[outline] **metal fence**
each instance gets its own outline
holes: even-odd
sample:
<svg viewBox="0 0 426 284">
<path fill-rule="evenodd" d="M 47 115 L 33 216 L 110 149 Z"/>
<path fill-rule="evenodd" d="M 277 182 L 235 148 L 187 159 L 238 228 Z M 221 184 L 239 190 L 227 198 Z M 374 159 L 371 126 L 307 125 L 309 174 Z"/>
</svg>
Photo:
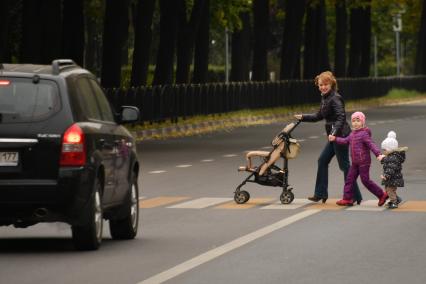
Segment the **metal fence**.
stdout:
<svg viewBox="0 0 426 284">
<path fill-rule="evenodd" d="M 196 85 L 177 85 L 151 86 L 127 89 L 106 89 L 106 94 L 113 105 L 117 110 L 122 105 L 135 105 L 141 110 L 141 122 L 155 122 L 167 120 L 176 121 L 179 116 L 185 118 L 197 115 L 218 114 L 245 109 L 256 109 L 319 103 L 318 91 L 312 80 L 292 80 L 291 81 L 263 82 L 215 83 Z M 426 76 L 408 76 L 406 77 L 391 77 L 344 79 L 338 79 L 339 91 L 345 100 L 349 100 L 378 97 L 386 95 L 392 88 L 396 88 L 426 92 Z"/>
</svg>

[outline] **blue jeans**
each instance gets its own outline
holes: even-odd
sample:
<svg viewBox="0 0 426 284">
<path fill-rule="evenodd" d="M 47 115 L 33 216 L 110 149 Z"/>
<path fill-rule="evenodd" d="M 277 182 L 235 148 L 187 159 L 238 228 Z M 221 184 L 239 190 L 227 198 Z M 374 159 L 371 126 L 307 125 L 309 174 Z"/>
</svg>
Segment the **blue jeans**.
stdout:
<svg viewBox="0 0 426 284">
<path fill-rule="evenodd" d="M 343 172 L 345 182 L 349 169 L 350 165 L 349 158 L 349 149 L 348 145 L 340 145 L 334 142 L 327 142 L 327 143 L 320 155 L 318 159 L 318 166 L 315 189 L 315 197 L 322 198 L 328 198 L 328 170 L 329 164 L 332 158 L 336 156 L 340 170 Z M 363 199 L 356 181 L 353 184 L 354 201 L 359 201 Z"/>
</svg>

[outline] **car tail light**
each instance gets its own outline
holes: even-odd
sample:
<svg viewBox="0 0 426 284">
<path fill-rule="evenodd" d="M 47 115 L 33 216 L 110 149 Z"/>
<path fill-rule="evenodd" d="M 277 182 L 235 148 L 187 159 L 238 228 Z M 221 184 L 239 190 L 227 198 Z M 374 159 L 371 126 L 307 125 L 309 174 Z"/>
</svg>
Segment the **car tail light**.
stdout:
<svg viewBox="0 0 426 284">
<path fill-rule="evenodd" d="M 10 85 L 10 81 L 8 80 L 0 80 L 0 86 L 9 86 Z"/>
<path fill-rule="evenodd" d="M 60 166 L 81 166 L 85 165 L 86 161 L 85 137 L 83 132 L 81 128 L 76 124 L 74 124 L 66 130 L 63 136 L 62 143 L 61 155 L 60 160 Z"/>
</svg>

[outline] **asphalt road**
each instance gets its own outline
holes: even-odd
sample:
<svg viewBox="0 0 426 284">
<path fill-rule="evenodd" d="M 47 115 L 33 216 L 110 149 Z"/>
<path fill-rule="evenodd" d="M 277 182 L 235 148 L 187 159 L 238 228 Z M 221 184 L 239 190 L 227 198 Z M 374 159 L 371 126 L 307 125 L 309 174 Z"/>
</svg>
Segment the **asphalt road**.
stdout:
<svg viewBox="0 0 426 284">
<path fill-rule="evenodd" d="M 414 104 L 366 110 L 367 122 L 373 133 L 373 138 L 379 146 L 389 130 L 395 130 L 400 145 L 409 147 L 404 168 L 406 187 L 398 191 L 404 202 L 399 209 L 391 211 L 378 208 L 376 198 L 361 186 L 365 202 L 349 209 L 335 206 L 334 202 L 342 197 L 343 177 L 334 160 L 330 166 L 329 199 L 325 205 L 307 203 L 306 197 L 312 195 L 315 179 L 317 158 L 326 140 L 322 123 L 301 123 L 292 135 L 301 140 L 302 148 L 298 158 L 289 162 L 289 177 L 296 199 L 290 206 L 278 204 L 280 189 L 249 184 L 244 187 L 252 195 L 247 205 L 235 205 L 232 199 L 235 188 L 247 174 L 237 172 L 238 166 L 243 165 L 245 151 L 260 149 L 267 150 L 271 139 L 284 125 L 278 124 L 236 129 L 230 132 L 221 132 L 203 136 L 160 141 L 146 141 L 139 144 L 140 156 L 142 162 L 140 183 L 141 207 L 140 233 L 134 241 L 112 241 L 106 229 L 101 250 L 93 252 L 78 252 L 73 249 L 69 227 L 64 224 L 41 224 L 23 230 L 0 226 L 0 283 L 237 283 L 425 283 L 426 247 L 424 243 L 426 227 L 426 151 L 424 147 L 426 115 L 426 104 Z M 382 166 L 373 159 L 371 177 L 378 182 Z"/>
</svg>

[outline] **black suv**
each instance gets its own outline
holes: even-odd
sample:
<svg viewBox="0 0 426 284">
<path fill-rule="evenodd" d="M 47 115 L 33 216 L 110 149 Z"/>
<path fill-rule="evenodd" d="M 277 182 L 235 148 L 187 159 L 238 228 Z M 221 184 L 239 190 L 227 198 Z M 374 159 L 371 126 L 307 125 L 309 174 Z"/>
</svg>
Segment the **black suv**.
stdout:
<svg viewBox="0 0 426 284">
<path fill-rule="evenodd" d="M 73 240 L 77 249 L 96 250 L 102 242 L 103 219 L 108 219 L 112 239 L 132 239 L 137 235 L 139 210 L 138 201 L 138 179 L 139 167 L 134 138 L 121 124 L 138 121 L 139 109 L 124 105 L 118 113 L 114 113 L 96 78 L 90 72 L 76 65 L 71 59 L 53 60 L 52 65 L 0 64 L 0 226 L 14 225 L 15 227 L 24 228 L 40 222 L 65 222 L 71 225 Z"/>
</svg>

